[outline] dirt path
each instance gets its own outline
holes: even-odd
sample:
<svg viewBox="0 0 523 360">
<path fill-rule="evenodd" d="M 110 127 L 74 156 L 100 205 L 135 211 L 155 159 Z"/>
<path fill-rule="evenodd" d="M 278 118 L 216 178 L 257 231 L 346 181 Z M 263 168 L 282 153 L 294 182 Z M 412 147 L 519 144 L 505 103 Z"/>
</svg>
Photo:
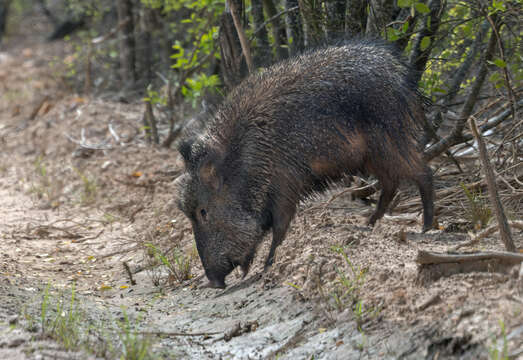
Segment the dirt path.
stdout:
<svg viewBox="0 0 523 360">
<path fill-rule="evenodd" d="M 467 239 L 466 234 L 440 230 L 421 235 L 419 206 L 401 217 L 386 217 L 373 230 L 362 225 L 369 207 L 342 196 L 327 204 L 332 192 L 302 204 L 285 243 L 280 248 L 274 268 L 263 274 L 261 261 L 268 249 L 264 244 L 246 280 L 237 273 L 230 274 L 226 291 L 201 288 L 204 283 L 202 267 L 194 254 L 194 243 L 189 223 L 173 204 L 174 180 L 182 171 L 176 151 L 148 147 L 140 130 L 141 106 L 77 96 L 64 89 L 58 69 L 50 65 L 57 57 L 66 58 L 72 51 L 62 43 L 44 44 L 39 37 L 13 37 L 0 54 L 0 238 L 0 358 L 132 358 L 133 345 L 143 345 L 150 356 L 208 359 L 232 358 L 325 359 L 394 359 L 493 358 L 494 351 L 506 345 L 513 359 L 523 354 L 523 299 L 518 268 L 509 274 L 487 273 L 460 274 L 426 283 L 420 282 L 415 258 L 418 249 L 443 251 Z M 162 265 L 153 249 L 164 254 L 177 254 L 189 262 L 191 278 L 178 283 L 173 272 L 179 270 L 171 257 L 171 267 Z M 80 139 L 82 132 L 90 143 L 106 143 L 107 150 L 84 150 L 70 139 Z M 451 216 L 439 218 L 443 230 L 464 222 Z M 500 249 L 498 237 L 482 241 L 482 249 Z M 520 249 L 523 244 L 523 237 L 520 231 L 514 235 Z M 67 342 L 78 331 L 80 340 L 72 345 Z M 403 194 L 413 200 L 413 189 L 406 187 Z M 441 189 L 446 185 L 436 176 L 436 188 Z M 118 142 L 109 129 L 109 123 L 119 135 Z M 67 307 L 73 293 L 75 306 Z M 72 320 L 67 324 L 57 321 L 64 318 Z M 61 325 L 67 335 L 60 336 Z"/>
</svg>

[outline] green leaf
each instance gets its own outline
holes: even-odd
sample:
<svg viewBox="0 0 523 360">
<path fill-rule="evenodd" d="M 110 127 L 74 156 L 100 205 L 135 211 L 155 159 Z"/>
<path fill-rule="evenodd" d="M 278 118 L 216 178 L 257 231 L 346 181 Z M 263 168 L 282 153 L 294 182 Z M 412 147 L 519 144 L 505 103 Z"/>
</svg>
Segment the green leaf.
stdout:
<svg viewBox="0 0 523 360">
<path fill-rule="evenodd" d="M 430 13 L 430 9 L 427 5 L 423 3 L 418 2 L 414 4 L 415 8 L 419 13 L 424 14 Z"/>
<path fill-rule="evenodd" d="M 499 11 L 501 12 L 506 10 L 504 2 L 504 0 L 493 0 L 492 4 L 492 8 L 494 9 L 493 13 Z"/>
<path fill-rule="evenodd" d="M 495 72 L 491 74 L 489 78 L 489 82 L 494 83 L 498 82 L 501 78 L 501 75 L 499 73 Z"/>
<path fill-rule="evenodd" d="M 438 87 L 434 87 L 432 90 L 433 92 L 437 92 L 442 94 L 446 94 L 447 92 L 446 90 Z"/>
<path fill-rule="evenodd" d="M 387 37 L 390 41 L 394 41 L 398 40 L 400 36 L 399 36 L 398 32 L 399 34 L 398 30 L 397 30 L 393 28 L 387 28 Z"/>
<path fill-rule="evenodd" d="M 422 51 L 426 50 L 429 46 L 431 42 L 431 40 L 429 36 L 426 36 L 422 39 L 420 47 Z"/>
<path fill-rule="evenodd" d="M 505 83 L 503 82 L 499 82 L 495 84 L 495 88 L 498 89 L 499 89 L 505 86 Z"/>
<path fill-rule="evenodd" d="M 499 59 L 494 60 L 493 64 L 500 68 L 505 68 L 507 66 L 505 61 L 501 60 L 503 59 L 497 58 Z"/>
<path fill-rule="evenodd" d="M 405 22 L 402 26 L 402 32 L 405 33 L 406 33 L 409 27 L 409 23 L 410 22 L 406 21 Z"/>
<path fill-rule="evenodd" d="M 398 7 L 402 8 L 406 8 L 411 6 L 412 2 L 412 0 L 398 0 Z"/>
</svg>

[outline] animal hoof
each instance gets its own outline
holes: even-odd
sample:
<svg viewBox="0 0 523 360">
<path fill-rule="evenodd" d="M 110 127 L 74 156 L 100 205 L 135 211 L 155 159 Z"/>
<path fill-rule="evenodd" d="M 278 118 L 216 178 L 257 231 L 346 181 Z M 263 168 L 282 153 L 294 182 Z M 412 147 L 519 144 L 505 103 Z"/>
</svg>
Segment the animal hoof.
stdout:
<svg viewBox="0 0 523 360">
<path fill-rule="evenodd" d="M 225 289 L 226 287 L 225 283 L 220 281 L 215 280 L 213 281 L 209 281 L 206 285 L 202 286 L 205 288 L 210 288 Z"/>
</svg>

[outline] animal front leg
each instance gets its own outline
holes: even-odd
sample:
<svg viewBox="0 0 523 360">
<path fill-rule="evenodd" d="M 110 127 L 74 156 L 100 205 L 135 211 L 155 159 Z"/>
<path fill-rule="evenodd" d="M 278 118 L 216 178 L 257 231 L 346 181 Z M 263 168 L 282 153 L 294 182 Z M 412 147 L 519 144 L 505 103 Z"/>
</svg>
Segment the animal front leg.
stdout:
<svg viewBox="0 0 523 360">
<path fill-rule="evenodd" d="M 288 207 L 276 208 L 272 213 L 272 217 L 273 221 L 272 224 L 273 236 L 270 251 L 268 256 L 266 260 L 264 270 L 267 270 L 273 264 L 276 250 L 278 246 L 282 243 L 284 239 L 295 211 L 295 206 L 290 206 Z"/>
</svg>

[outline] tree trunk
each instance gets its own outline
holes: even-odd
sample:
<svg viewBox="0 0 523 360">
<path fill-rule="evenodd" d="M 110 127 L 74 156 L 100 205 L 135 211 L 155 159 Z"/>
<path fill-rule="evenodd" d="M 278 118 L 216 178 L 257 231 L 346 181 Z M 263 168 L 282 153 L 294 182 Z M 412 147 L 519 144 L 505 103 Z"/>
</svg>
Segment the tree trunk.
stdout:
<svg viewBox="0 0 523 360">
<path fill-rule="evenodd" d="M 487 20 L 481 26 L 481 27 L 475 38 L 473 43 L 465 59 L 458 69 L 455 73 L 451 80 L 451 84 L 447 93 L 444 102 L 446 106 L 454 99 L 461 87 L 463 81 L 473 63 L 481 49 L 484 42 L 485 37 L 490 26 Z"/>
<path fill-rule="evenodd" d="M 45 0 L 38 0 L 38 4 L 39 3 L 42 10 L 42 11 L 50 21 L 55 27 L 56 28 L 59 24 L 60 23 L 58 19 L 54 16 L 47 6 L 45 2 Z M 0 6 L 1 8 L 1 4 Z"/>
<path fill-rule="evenodd" d="M 415 71 L 415 76 L 416 82 L 420 80 L 434 45 L 435 36 L 439 27 L 440 21 L 443 11 L 444 4 L 442 4 L 441 0 L 430 0 L 428 5 L 430 12 L 423 19 L 423 27 L 414 40 L 413 48 L 411 52 L 409 61 L 412 67 Z M 426 38 L 430 39 L 430 43 L 426 48 L 422 49 L 422 46 Z"/>
<path fill-rule="evenodd" d="M 346 0 L 327 0 L 325 5 L 326 7 L 326 35 L 328 40 L 333 40 L 342 36 L 345 30 L 345 24 Z"/>
<path fill-rule="evenodd" d="M 151 84 L 153 77 L 153 73 L 152 69 L 154 58 L 155 58 L 154 53 L 153 35 L 152 35 L 154 27 L 154 16 L 153 11 L 155 10 L 143 6 L 141 13 L 140 24 L 142 35 L 142 47 L 141 56 L 143 60 L 143 72 L 141 69 L 141 73 L 144 74 L 147 84 Z"/>
<path fill-rule="evenodd" d="M 1 40 L 6 30 L 8 15 L 10 3 L 12 1 L 8 0 L 5 0 L 0 3 L 0 43 L 1 45 Z"/>
<path fill-rule="evenodd" d="M 265 22 L 263 10 L 263 5 L 262 0 L 251 0 L 252 14 L 254 23 L 254 27 L 256 42 L 256 66 L 264 66 L 268 65 L 272 63 L 272 56 L 266 27 L 264 23 Z"/>
<path fill-rule="evenodd" d="M 129 20 L 120 32 L 119 47 L 120 56 L 121 76 L 123 82 L 125 86 L 131 86 L 135 83 L 137 76 L 135 65 L 135 45 L 132 0 L 117 0 L 116 3 L 119 22 L 122 22 L 129 18 Z"/>
<path fill-rule="evenodd" d="M 229 4 L 234 25 L 241 44 L 242 52 L 248 68 L 249 73 L 254 73 L 255 69 L 250 48 L 250 42 L 247 38 L 243 26 L 242 21 L 240 18 L 241 10 L 239 10 L 239 6 L 237 8 L 236 0 L 228 0 L 226 4 Z M 238 5 L 241 5 L 241 1 L 240 0 Z"/>
<path fill-rule="evenodd" d="M 230 89 L 237 85 L 246 74 L 246 66 L 243 60 L 241 45 L 239 39 L 229 7 L 226 2 L 225 10 L 221 17 L 220 22 L 219 39 L 221 59 L 220 65 L 224 83 L 227 88 Z"/>
<path fill-rule="evenodd" d="M 323 42 L 325 35 L 322 26 L 322 18 L 323 10 L 322 12 L 321 2 L 313 0 L 299 0 L 300 11 L 303 19 L 304 25 L 304 37 L 305 43 L 307 47 L 316 45 Z"/>
<path fill-rule="evenodd" d="M 346 16 L 345 21 L 345 31 L 348 36 L 353 37 L 359 34 L 363 34 L 365 31 L 367 20 L 366 8 L 367 2 L 366 0 L 349 0 L 347 6 Z"/>
<path fill-rule="evenodd" d="M 286 21 L 287 35 L 287 39 L 289 42 L 290 55 L 293 56 L 301 52 L 304 48 L 304 44 L 302 24 L 300 16 L 298 4 L 298 0 L 285 0 L 285 9 L 287 12 L 285 17 Z"/>
<path fill-rule="evenodd" d="M 394 6 L 394 0 L 369 0 L 369 13 L 367 18 L 366 31 L 367 36 L 379 36 L 380 32 L 384 30 L 387 24 L 392 21 L 394 14 L 395 7 Z"/>
<path fill-rule="evenodd" d="M 424 152 L 425 159 L 428 161 L 432 159 L 447 150 L 448 148 L 461 142 L 463 138 L 463 130 L 466 122 L 472 113 L 475 104 L 476 104 L 478 96 L 485 79 L 488 72 L 488 63 L 493 57 L 496 44 L 496 37 L 493 31 L 490 36 L 487 48 L 481 61 L 473 84 L 461 112 L 460 117 L 456 122 L 450 134 L 433 145 Z"/>
<path fill-rule="evenodd" d="M 273 37 L 275 42 L 274 47 L 275 45 L 277 60 L 281 60 L 287 58 L 289 54 L 287 49 L 284 47 L 287 43 L 285 31 L 285 27 L 282 25 L 280 16 L 277 16 L 278 14 L 277 10 L 272 0 L 263 0 L 264 9 L 267 14 L 268 18 L 273 19 L 271 20 Z"/>
<path fill-rule="evenodd" d="M 407 33 L 395 42 L 396 46 L 400 51 L 404 51 L 407 46 L 412 35 L 415 31 L 416 24 L 420 16 L 417 14 L 414 16 L 411 15 L 411 8 L 402 8 L 398 14 L 396 21 L 400 22 L 400 27 L 403 26 L 404 22 L 408 22 L 408 29 Z"/>
</svg>

